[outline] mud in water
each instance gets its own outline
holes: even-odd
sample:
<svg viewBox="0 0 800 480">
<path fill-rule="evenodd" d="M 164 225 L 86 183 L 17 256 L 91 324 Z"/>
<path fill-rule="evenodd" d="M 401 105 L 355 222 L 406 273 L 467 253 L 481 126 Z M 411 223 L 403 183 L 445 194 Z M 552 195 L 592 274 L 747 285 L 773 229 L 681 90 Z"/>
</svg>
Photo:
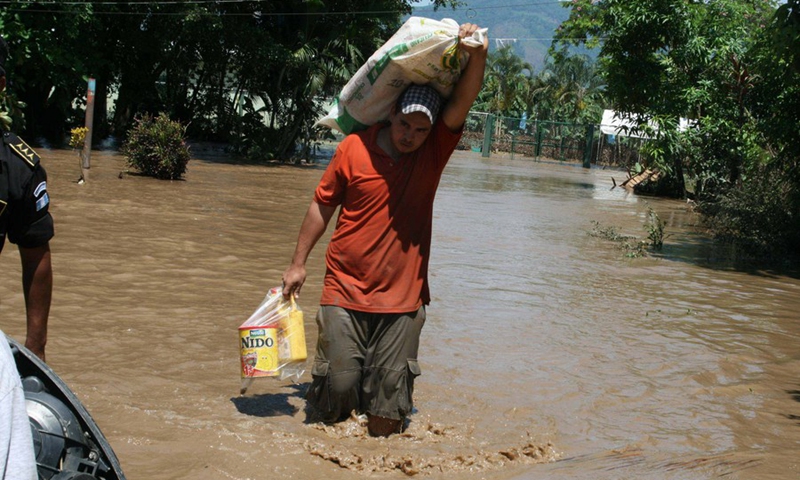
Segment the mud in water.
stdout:
<svg viewBox="0 0 800 480">
<path fill-rule="evenodd" d="M 196 146 L 184 181 L 161 181 L 125 173 L 124 158 L 110 152 L 94 152 L 88 181 L 81 186 L 76 152 L 40 150 L 47 170 L 57 235 L 52 242 L 55 282 L 48 352 L 49 363 L 84 403 L 112 445 L 129 479 L 435 478 L 604 479 L 798 478 L 800 437 L 800 282 L 793 272 L 740 271 L 719 262 L 686 202 L 638 197 L 612 186 L 625 178 L 620 172 L 457 151 L 445 172 L 436 201 L 431 272 L 432 301 L 419 350 L 423 374 L 416 383 L 415 410 L 404 433 L 387 439 L 370 438 L 359 417 L 329 427 L 308 421 L 303 396 L 311 378 L 307 371 L 297 383 L 260 378 L 240 397 L 238 327 L 259 304 L 269 288 L 279 285 L 322 168 L 241 164 L 210 146 Z M 595 221 L 642 239 L 649 207 L 667 222 L 664 251 L 648 258 L 628 259 L 613 243 L 589 235 Z M 0 325 L 11 337 L 25 339 L 18 253 L 8 244 L 0 260 Z M 308 279 L 300 297 L 311 352 L 316 341 L 315 314 L 320 294 L 327 234 L 311 255 Z"/>
</svg>

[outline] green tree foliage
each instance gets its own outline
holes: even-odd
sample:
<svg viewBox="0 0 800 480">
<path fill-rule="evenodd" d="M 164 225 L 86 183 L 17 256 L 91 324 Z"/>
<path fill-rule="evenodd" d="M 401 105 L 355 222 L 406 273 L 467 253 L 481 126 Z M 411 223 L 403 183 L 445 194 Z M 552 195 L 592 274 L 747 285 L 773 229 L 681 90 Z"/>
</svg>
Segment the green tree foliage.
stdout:
<svg viewBox="0 0 800 480">
<path fill-rule="evenodd" d="M 530 113 L 525 98 L 532 79 L 534 75 L 533 67 L 513 52 L 513 45 L 507 45 L 488 55 L 484 84 L 479 100 L 479 109 L 504 116 L 519 117 L 525 112 Z"/>
<path fill-rule="evenodd" d="M 766 27 L 765 36 L 761 37 L 752 50 L 751 55 L 753 67 L 757 72 L 746 106 L 749 114 L 755 119 L 757 131 L 765 137 L 772 158 L 784 174 L 793 178 L 796 185 L 800 185 L 800 144 L 797 140 L 800 125 L 800 0 L 790 0 L 779 7 L 775 15 Z"/>
<path fill-rule="evenodd" d="M 560 121 L 590 124 L 598 123 L 605 105 L 605 82 L 596 69 L 596 64 L 587 54 L 569 54 L 563 49 L 556 54 L 548 58 L 544 69 L 538 76 L 533 92 L 533 99 L 539 106 L 539 118 Z"/>
<path fill-rule="evenodd" d="M 694 193 L 703 202 L 706 210 L 732 228 L 726 229 L 716 221 L 717 230 L 730 239 L 775 237 L 776 251 L 797 248 L 788 246 L 798 231 L 798 188 L 799 184 L 797 132 L 800 128 L 797 60 L 800 47 L 798 28 L 798 0 L 790 0 L 780 5 L 771 1 L 745 0 L 718 0 L 710 3 L 687 0 L 598 1 L 572 0 L 570 18 L 557 32 L 558 45 L 583 44 L 600 47 L 599 68 L 607 84 L 607 95 L 615 109 L 636 114 L 641 125 L 654 121 L 657 139 L 649 145 L 651 165 L 662 169 L 677 186 L 687 179 L 696 185 Z M 675 133 L 680 116 L 694 120 L 696 127 L 682 134 Z M 752 229 L 744 229 L 742 220 L 747 211 L 762 219 Z M 757 185 L 776 185 L 768 201 Z M 767 210 L 788 212 L 790 216 L 758 214 Z M 786 177 L 790 182 L 775 182 Z"/>
<path fill-rule="evenodd" d="M 262 157 L 288 158 L 298 140 L 311 137 L 311 124 L 319 116 L 321 100 L 335 94 L 368 56 L 398 29 L 401 16 L 411 12 L 411 6 L 420 0 L 292 0 L 274 2 L 246 1 L 234 2 L 15 2 L 0 10 L 0 30 L 10 45 L 9 76 L 12 90 L 26 104 L 27 136 L 48 136 L 53 142 L 64 138 L 70 127 L 82 123 L 81 109 L 73 101 L 86 93 L 86 77 L 96 78 L 95 139 L 102 139 L 106 132 L 123 137 L 137 114 L 162 112 L 187 125 L 190 136 L 235 142 L 240 151 Z M 456 0 L 434 0 L 435 7 L 455 6 Z M 113 98 L 112 118 L 105 119 L 105 106 Z"/>
<path fill-rule="evenodd" d="M 85 93 L 86 85 L 82 78 L 85 71 L 85 60 L 88 56 L 87 45 L 79 41 L 82 26 L 86 23 L 91 11 L 91 5 L 60 5 L 54 8 L 49 4 L 20 2 L 5 6 L 0 11 L 0 31 L 9 45 L 10 55 L 6 66 L 9 91 L 24 104 L 24 121 L 17 122 L 14 128 L 19 132 L 25 131 L 30 137 L 44 135 L 49 137 L 62 132 L 65 124 L 73 114 L 72 100 Z"/>
<path fill-rule="evenodd" d="M 589 124 L 594 123 L 601 117 L 604 103 L 604 86 L 602 78 L 597 72 L 594 62 L 585 54 L 569 54 L 563 51 L 547 60 L 542 71 L 535 73 L 533 67 L 514 52 L 512 45 L 507 45 L 489 54 L 484 83 L 476 108 L 482 111 L 508 117 L 521 117 L 524 112 L 529 118 Z"/>
<path fill-rule="evenodd" d="M 24 105 L 20 102 L 11 94 L 9 94 L 7 90 L 0 91 L 0 131 L 7 131 L 12 130 L 13 126 L 22 123 L 24 116 L 23 111 Z"/>
</svg>

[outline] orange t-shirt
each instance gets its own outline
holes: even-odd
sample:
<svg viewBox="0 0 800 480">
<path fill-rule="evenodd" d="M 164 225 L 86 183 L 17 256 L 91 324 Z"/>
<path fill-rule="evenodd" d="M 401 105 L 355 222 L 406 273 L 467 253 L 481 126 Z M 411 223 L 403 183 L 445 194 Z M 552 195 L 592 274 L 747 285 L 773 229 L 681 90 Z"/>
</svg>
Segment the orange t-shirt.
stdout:
<svg viewBox="0 0 800 480">
<path fill-rule="evenodd" d="M 370 313 L 398 313 L 414 311 L 430 301 L 427 276 L 430 251 L 434 197 L 444 168 L 458 143 L 462 133 L 454 133 L 439 119 L 421 147 L 396 162 L 377 145 L 377 135 L 383 125 L 375 125 L 364 131 L 349 135 L 339 145 L 315 192 L 314 201 L 323 206 L 341 206 L 334 231 L 326 253 L 326 272 L 320 304 L 337 306 Z"/>
</svg>

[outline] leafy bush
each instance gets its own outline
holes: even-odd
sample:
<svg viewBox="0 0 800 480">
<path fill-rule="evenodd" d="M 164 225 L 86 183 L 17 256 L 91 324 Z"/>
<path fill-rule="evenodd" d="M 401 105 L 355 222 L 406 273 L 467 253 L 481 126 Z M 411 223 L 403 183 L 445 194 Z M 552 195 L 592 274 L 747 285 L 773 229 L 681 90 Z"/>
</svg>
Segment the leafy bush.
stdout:
<svg viewBox="0 0 800 480">
<path fill-rule="evenodd" d="M 800 194 L 784 172 L 764 170 L 754 173 L 747 183 L 738 188 L 732 188 L 719 197 L 717 201 L 700 203 L 702 210 L 708 217 L 710 226 L 716 239 L 735 248 L 735 255 L 741 259 L 778 259 L 798 255 L 800 242 Z"/>
<path fill-rule="evenodd" d="M 70 134 L 69 146 L 74 149 L 82 149 L 84 146 L 85 139 L 88 132 L 88 128 L 84 127 L 78 127 L 71 129 Z"/>
<path fill-rule="evenodd" d="M 665 221 L 661 220 L 657 213 L 650 207 L 648 207 L 647 222 L 645 225 L 645 229 L 648 233 L 647 237 L 649 242 L 649 246 L 654 250 L 661 250 L 663 246 Z"/>
<path fill-rule="evenodd" d="M 4 131 L 11 130 L 13 124 L 16 128 L 14 129 L 18 130 L 24 126 L 24 116 L 23 109 L 25 108 L 25 104 L 17 99 L 14 95 L 5 90 L 0 91 L 0 131 Z"/>
<path fill-rule="evenodd" d="M 265 124 L 261 112 L 246 108 L 243 116 L 239 118 L 236 127 L 236 132 L 231 139 L 231 148 L 233 152 L 246 158 L 257 161 L 273 160 L 274 156 L 274 148 L 280 141 L 280 132 L 279 132 Z"/>
<path fill-rule="evenodd" d="M 189 149 L 184 139 L 186 128 L 178 122 L 170 120 L 164 112 L 155 117 L 148 114 L 137 116 L 134 127 L 130 130 L 127 139 L 122 148 L 122 153 L 128 157 L 127 165 L 137 169 L 141 174 L 162 179 L 180 179 L 185 172 L 190 156 Z"/>
</svg>

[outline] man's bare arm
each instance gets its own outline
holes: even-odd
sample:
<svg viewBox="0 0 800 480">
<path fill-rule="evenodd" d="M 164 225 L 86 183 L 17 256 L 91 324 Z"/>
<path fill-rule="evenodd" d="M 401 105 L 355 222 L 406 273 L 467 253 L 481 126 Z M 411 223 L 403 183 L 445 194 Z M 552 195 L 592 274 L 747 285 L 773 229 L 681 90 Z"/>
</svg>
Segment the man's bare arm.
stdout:
<svg viewBox="0 0 800 480">
<path fill-rule="evenodd" d="M 22 279 L 27 318 L 27 333 L 25 346 L 44 361 L 45 357 L 45 347 L 47 340 L 48 321 L 52 295 L 52 274 L 51 253 L 48 243 L 43 246 L 32 248 L 19 248 L 22 266 Z"/>
<path fill-rule="evenodd" d="M 329 222 L 337 208 L 325 206 L 312 201 L 302 223 L 296 247 L 291 264 L 283 274 L 283 294 L 286 298 L 290 295 L 298 296 L 306 277 L 305 265 L 310 253 L 327 228 Z"/>
</svg>

